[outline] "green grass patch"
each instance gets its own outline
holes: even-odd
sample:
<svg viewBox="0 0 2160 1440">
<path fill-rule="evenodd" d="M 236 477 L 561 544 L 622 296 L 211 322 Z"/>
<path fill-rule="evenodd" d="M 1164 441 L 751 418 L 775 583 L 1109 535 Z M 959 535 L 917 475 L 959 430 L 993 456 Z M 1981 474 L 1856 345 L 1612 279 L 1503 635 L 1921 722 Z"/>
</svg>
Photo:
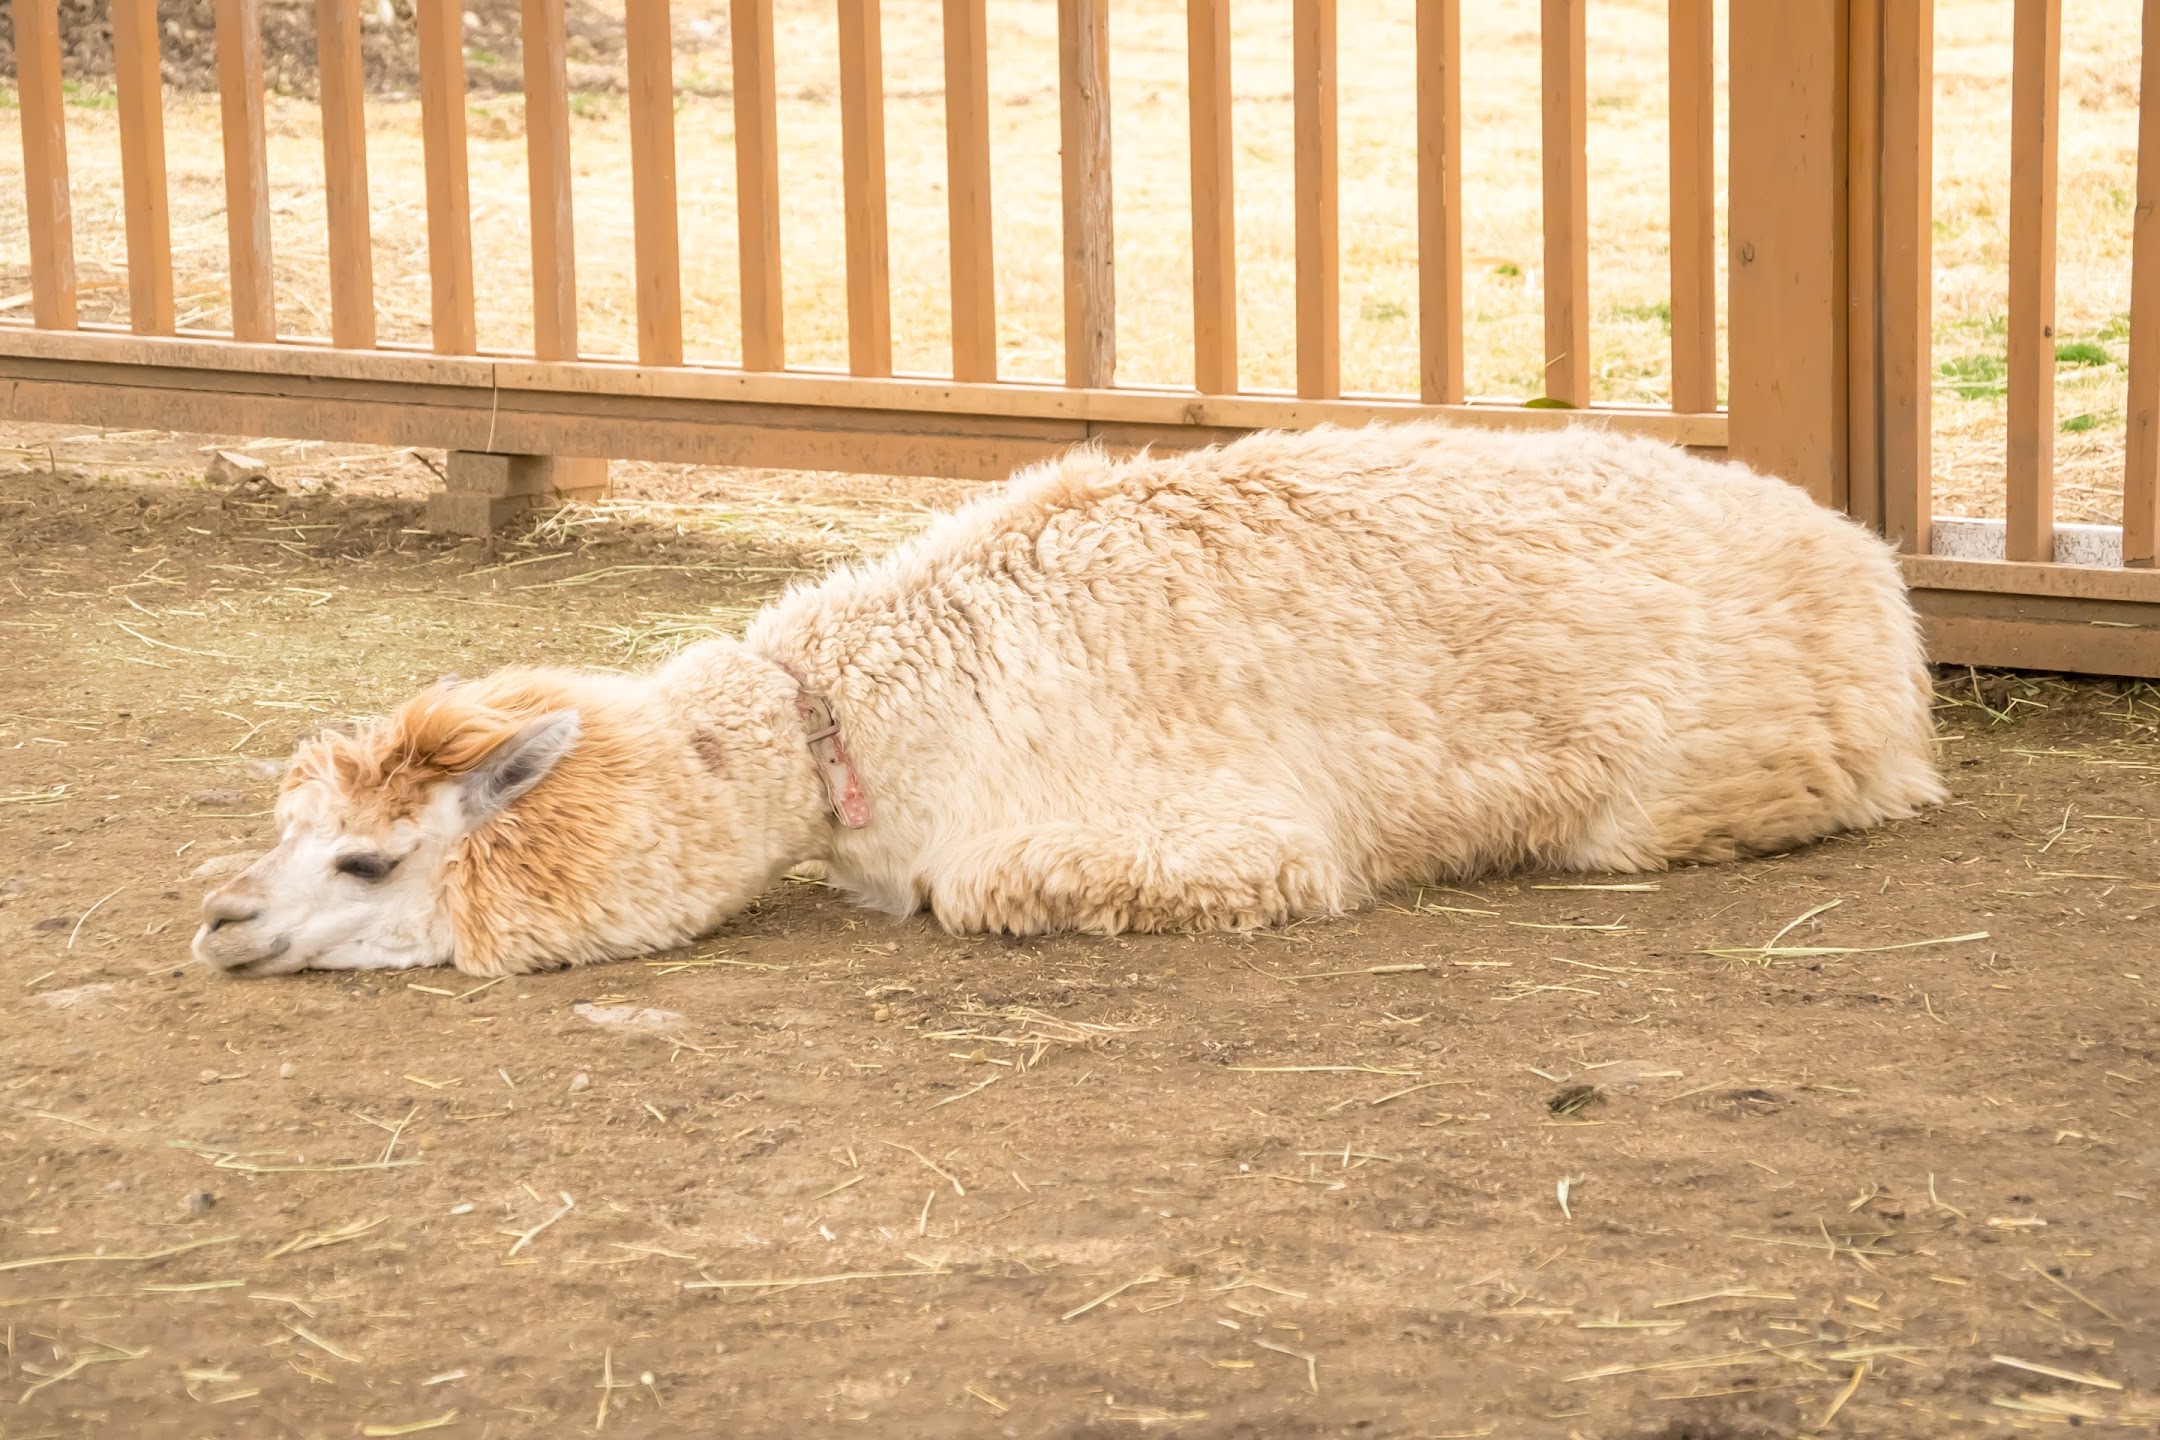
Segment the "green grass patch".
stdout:
<svg viewBox="0 0 2160 1440">
<path fill-rule="evenodd" d="M 1373 299 L 1365 302 L 1361 309 L 1361 318 L 1368 323 L 1390 323 L 1408 319 L 1409 312 L 1403 304 L 1393 299 Z"/>
<path fill-rule="evenodd" d="M 2072 342 L 2058 342 L 2055 348 L 2055 359 L 2058 365 L 2082 366 L 2107 366 L 2113 364 L 2113 358 L 2102 345 L 2094 341 L 2076 341 Z"/>
<path fill-rule="evenodd" d="M 1503 262 L 1493 267 L 1493 273 L 1500 276 L 1511 278 L 1519 278 L 1522 274 L 1520 267 L 1513 262 Z"/>
<path fill-rule="evenodd" d="M 1980 352 L 1951 358 L 1938 364 L 1937 374 L 1941 387 L 1965 399 L 1985 399 L 2002 398 L 2006 393 L 2007 360 L 2004 355 L 1992 352 Z"/>
<path fill-rule="evenodd" d="M 1622 305 L 1610 307 L 1603 317 L 1610 321 L 1637 323 L 1659 323 L 1668 335 L 1671 331 L 1671 308 L 1668 300 L 1653 303 Z"/>
<path fill-rule="evenodd" d="M 91 110 L 114 110 L 117 106 L 117 93 L 110 88 L 88 85 L 80 81 L 68 80 L 63 82 L 64 103 L 72 107 Z"/>
<path fill-rule="evenodd" d="M 2073 415 L 2062 421 L 2060 428 L 2064 433 L 2081 434 L 2106 426 L 2120 422 L 2120 412 L 2112 410 L 2104 412 L 2087 412 Z"/>
</svg>

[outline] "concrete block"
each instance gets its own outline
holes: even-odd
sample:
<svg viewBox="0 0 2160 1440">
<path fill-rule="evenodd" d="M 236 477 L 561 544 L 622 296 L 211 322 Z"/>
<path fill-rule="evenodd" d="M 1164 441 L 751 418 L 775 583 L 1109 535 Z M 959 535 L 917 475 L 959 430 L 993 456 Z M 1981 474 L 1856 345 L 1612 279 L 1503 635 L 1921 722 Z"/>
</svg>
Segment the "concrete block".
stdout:
<svg viewBox="0 0 2160 1440">
<path fill-rule="evenodd" d="M 444 491 L 430 495 L 426 501 L 425 524 L 431 531 L 485 537 L 533 509 L 536 497 L 525 495 L 491 496 L 477 493 Z"/>
<path fill-rule="evenodd" d="M 520 467 L 516 462 L 532 458 L 506 454 L 453 450 L 448 453 L 445 481 L 448 491 L 498 497 L 528 492 L 533 479 L 530 466 Z"/>
<path fill-rule="evenodd" d="M 590 502 L 605 498 L 608 491 L 608 461 L 604 459 L 452 450 L 448 456 L 445 492 L 429 497 L 426 522 L 429 529 L 483 536 L 530 510 L 572 502 Z"/>
</svg>

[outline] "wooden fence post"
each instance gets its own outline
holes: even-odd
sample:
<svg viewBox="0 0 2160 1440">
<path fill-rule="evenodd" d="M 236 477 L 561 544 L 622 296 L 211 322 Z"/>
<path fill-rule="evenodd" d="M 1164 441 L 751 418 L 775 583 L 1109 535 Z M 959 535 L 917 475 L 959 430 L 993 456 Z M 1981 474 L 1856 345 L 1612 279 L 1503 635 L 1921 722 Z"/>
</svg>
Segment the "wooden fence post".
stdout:
<svg viewBox="0 0 2160 1440">
<path fill-rule="evenodd" d="M 77 287 L 69 190 L 56 0 L 21 0 L 13 7 L 31 266 L 33 322 L 40 328 L 73 328 L 78 324 Z"/>
<path fill-rule="evenodd" d="M 985 0 L 943 0 L 953 375 L 958 381 L 995 382 L 998 368 L 994 250 L 991 202 L 990 124 Z"/>
<path fill-rule="evenodd" d="M 522 45 L 534 301 L 534 341 L 536 358 L 547 362 L 578 357 L 578 325 L 564 6 L 557 0 L 522 0 Z"/>
<path fill-rule="evenodd" d="M 318 77 L 324 157 L 328 263 L 333 344 L 345 349 L 372 349 L 378 342 L 373 292 L 371 230 L 365 135 L 365 94 L 358 0 L 317 0 Z"/>
<path fill-rule="evenodd" d="M 1543 0 L 1540 31 L 1541 61 L 1545 366 L 1543 396 L 1584 408 L 1591 403 L 1587 189 L 1586 0 Z"/>
<path fill-rule="evenodd" d="M 1100 388 L 1112 385 L 1115 367 L 1115 312 L 1107 0 L 1058 0 L 1060 43 L 1060 107 L 1062 190 L 1063 196 L 1066 383 L 1073 387 Z"/>
<path fill-rule="evenodd" d="M 731 0 L 731 33 L 744 369 L 781 371 L 785 366 L 784 323 L 772 0 Z"/>
<path fill-rule="evenodd" d="M 275 340 L 275 287 L 271 248 L 265 132 L 263 62 L 260 0 L 217 0 L 214 11 L 223 136 L 232 329 L 235 340 L 267 342 Z"/>
<path fill-rule="evenodd" d="M 175 324 L 158 21 L 154 0 L 113 0 L 111 11 L 126 224 L 131 328 L 137 334 L 172 334 Z"/>
<path fill-rule="evenodd" d="M 1780 0 L 1731 8 L 1730 348 L 1729 441 L 1731 457 L 1798 484 L 1821 503 L 1843 506 L 1846 469 L 1845 206 L 1846 0 Z"/>
</svg>

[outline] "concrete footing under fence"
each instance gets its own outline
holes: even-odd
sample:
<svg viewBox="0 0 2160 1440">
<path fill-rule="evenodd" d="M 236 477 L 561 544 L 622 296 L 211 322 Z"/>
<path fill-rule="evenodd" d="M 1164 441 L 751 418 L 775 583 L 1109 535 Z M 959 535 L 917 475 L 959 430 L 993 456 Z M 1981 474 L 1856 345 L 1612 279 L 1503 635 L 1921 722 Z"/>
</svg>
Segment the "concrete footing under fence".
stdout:
<svg viewBox="0 0 2160 1440">
<path fill-rule="evenodd" d="M 428 497 L 425 521 L 430 530 L 483 537 L 534 509 L 604 498 L 608 490 L 608 461 L 604 459 L 452 450 L 448 454 L 444 490 Z"/>
<path fill-rule="evenodd" d="M 1948 558 L 2002 561 L 2006 556 L 2006 525 L 2001 519 L 1938 516 L 1933 520 L 1931 554 Z M 2120 568 L 2124 560 L 2121 526 L 2081 523 L 2059 523 L 2055 526 L 2053 560 L 2059 564 Z"/>
</svg>

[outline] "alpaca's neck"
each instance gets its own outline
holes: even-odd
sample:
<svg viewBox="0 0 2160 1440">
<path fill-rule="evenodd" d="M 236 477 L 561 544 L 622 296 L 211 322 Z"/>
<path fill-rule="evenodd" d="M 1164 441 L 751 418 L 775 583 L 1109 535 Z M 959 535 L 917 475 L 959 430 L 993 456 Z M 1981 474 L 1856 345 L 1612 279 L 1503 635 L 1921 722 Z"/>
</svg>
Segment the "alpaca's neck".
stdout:
<svg viewBox="0 0 2160 1440">
<path fill-rule="evenodd" d="M 566 676 L 566 702 L 578 708 L 583 726 L 579 745 L 553 775 L 499 822 L 471 838 L 453 871 L 450 897 L 461 967 L 493 974 L 529 970 L 546 957 L 579 963 L 644 953 L 693 940 L 746 906 L 795 863 L 824 856 L 830 827 L 824 794 L 794 708 L 795 684 L 782 670 L 730 643 L 696 647 L 653 674 L 638 677 Z"/>
</svg>

